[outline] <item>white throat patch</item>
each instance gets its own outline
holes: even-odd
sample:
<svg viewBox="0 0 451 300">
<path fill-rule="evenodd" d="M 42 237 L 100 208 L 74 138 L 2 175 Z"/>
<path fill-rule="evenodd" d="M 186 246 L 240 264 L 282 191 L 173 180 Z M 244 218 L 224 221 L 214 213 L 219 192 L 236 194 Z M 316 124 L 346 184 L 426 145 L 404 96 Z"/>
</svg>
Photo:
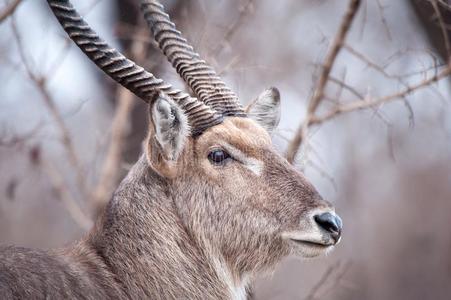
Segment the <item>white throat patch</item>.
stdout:
<svg viewBox="0 0 451 300">
<path fill-rule="evenodd" d="M 227 286 L 232 300 L 247 300 L 247 293 L 246 289 L 249 282 L 248 278 L 245 276 L 241 281 L 237 283 L 234 279 L 231 272 L 226 264 L 220 259 L 216 258 L 217 259 L 213 259 L 214 265 L 217 273 L 220 278 L 224 281 Z"/>
</svg>

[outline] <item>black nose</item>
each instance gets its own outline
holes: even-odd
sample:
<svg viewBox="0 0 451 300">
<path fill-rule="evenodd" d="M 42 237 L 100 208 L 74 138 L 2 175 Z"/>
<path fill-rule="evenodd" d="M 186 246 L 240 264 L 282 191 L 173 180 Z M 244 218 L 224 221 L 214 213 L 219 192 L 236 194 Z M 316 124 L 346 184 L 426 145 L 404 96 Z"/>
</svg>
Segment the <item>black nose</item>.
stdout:
<svg viewBox="0 0 451 300">
<path fill-rule="evenodd" d="M 337 215 L 327 212 L 328 213 L 324 213 L 314 216 L 314 219 L 319 226 L 324 230 L 328 232 L 334 241 L 337 242 L 339 239 L 341 235 L 342 227 L 342 220 Z"/>
</svg>

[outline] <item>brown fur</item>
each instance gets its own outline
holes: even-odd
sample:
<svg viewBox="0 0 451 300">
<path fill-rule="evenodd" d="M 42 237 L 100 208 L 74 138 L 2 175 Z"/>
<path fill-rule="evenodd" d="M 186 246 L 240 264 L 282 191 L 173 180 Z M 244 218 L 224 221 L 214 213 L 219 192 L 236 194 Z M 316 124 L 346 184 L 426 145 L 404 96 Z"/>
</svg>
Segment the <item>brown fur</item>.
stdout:
<svg viewBox="0 0 451 300">
<path fill-rule="evenodd" d="M 121 184 L 99 220 L 87 237 L 72 247 L 52 253 L 9 247 L 0 248 L 0 299 L 22 298 L 47 299 L 75 298 L 80 299 L 107 299 L 118 298 L 141 299 L 229 299 L 234 296 L 234 287 L 244 286 L 258 274 L 270 270 L 284 257 L 297 251 L 291 243 L 282 237 L 282 232 L 309 230 L 300 226 L 313 210 L 330 209 L 330 204 L 322 200 L 311 184 L 273 149 L 268 133 L 251 119 L 229 117 L 221 124 L 211 128 L 195 139 L 187 137 L 181 153 L 175 162 L 167 163 L 162 156 L 155 156 L 157 144 L 153 142 L 154 134 L 151 128 L 148 143 L 148 154 L 142 156 Z M 263 163 L 261 174 L 257 175 L 237 161 L 231 161 L 223 166 L 213 166 L 206 157 L 213 147 L 220 147 L 225 143 L 231 145 L 247 155 Z M 153 157 L 159 157 L 159 164 L 152 161 Z"/>
</svg>

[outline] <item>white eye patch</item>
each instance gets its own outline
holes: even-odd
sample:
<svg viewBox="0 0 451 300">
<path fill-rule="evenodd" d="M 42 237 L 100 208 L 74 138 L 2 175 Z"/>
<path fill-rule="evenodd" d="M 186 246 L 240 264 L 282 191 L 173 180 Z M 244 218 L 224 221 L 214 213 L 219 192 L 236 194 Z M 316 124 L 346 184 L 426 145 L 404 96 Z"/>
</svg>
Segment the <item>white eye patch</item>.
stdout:
<svg viewBox="0 0 451 300">
<path fill-rule="evenodd" d="M 259 176 L 263 173 L 262 172 L 264 166 L 263 162 L 253 157 L 251 157 L 247 155 L 240 150 L 233 146 L 227 143 L 222 144 L 225 150 L 228 151 L 231 156 L 235 159 L 240 162 L 248 169 L 256 175 Z"/>
</svg>

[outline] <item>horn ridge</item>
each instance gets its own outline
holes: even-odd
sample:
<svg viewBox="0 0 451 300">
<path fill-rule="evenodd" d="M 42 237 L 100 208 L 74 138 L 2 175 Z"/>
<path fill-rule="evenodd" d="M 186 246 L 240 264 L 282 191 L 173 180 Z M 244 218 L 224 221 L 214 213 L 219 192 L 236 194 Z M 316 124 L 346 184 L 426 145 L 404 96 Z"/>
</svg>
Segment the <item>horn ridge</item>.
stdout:
<svg viewBox="0 0 451 300">
<path fill-rule="evenodd" d="M 124 56 L 118 51 L 111 47 L 94 32 L 78 13 L 68 0 L 47 0 L 48 3 L 54 14 L 62 26 L 69 36 L 86 55 L 102 70 L 113 79 L 134 93 L 145 101 L 148 102 L 154 92 L 158 90 L 162 90 L 167 93 L 172 87 L 145 70 Z M 135 80 L 141 80 L 140 85 L 134 87 Z"/>
<path fill-rule="evenodd" d="M 141 0 L 141 9 L 152 33 L 160 48 L 180 75 L 198 97 L 202 101 L 214 107 L 220 113 L 230 115 L 245 116 L 245 113 L 238 101 L 238 99 L 234 92 L 229 88 L 226 85 L 211 67 L 205 61 L 200 58 L 199 54 L 195 52 L 193 48 L 176 28 L 175 24 L 171 21 L 162 4 L 155 0 Z M 220 94 L 225 95 L 224 100 L 229 104 L 225 106 L 220 103 L 215 104 L 216 98 Z"/>
<path fill-rule="evenodd" d="M 69 0 L 47 0 L 48 4 L 58 21 L 69 36 L 75 43 L 88 57 L 92 61 L 104 72 L 114 80 L 128 89 L 140 98 L 146 102 L 150 102 L 153 95 L 157 92 L 163 92 L 175 100 L 186 113 L 192 130 L 191 135 L 196 136 L 202 133 L 205 129 L 223 122 L 223 116 L 217 113 L 215 110 L 201 102 L 196 98 L 191 97 L 187 94 L 173 88 L 170 84 L 166 83 L 132 61 L 128 59 L 118 51 L 110 46 L 103 40 L 98 35 L 83 19 L 75 9 Z M 198 106 L 196 110 L 186 110 L 194 105 Z"/>
</svg>

